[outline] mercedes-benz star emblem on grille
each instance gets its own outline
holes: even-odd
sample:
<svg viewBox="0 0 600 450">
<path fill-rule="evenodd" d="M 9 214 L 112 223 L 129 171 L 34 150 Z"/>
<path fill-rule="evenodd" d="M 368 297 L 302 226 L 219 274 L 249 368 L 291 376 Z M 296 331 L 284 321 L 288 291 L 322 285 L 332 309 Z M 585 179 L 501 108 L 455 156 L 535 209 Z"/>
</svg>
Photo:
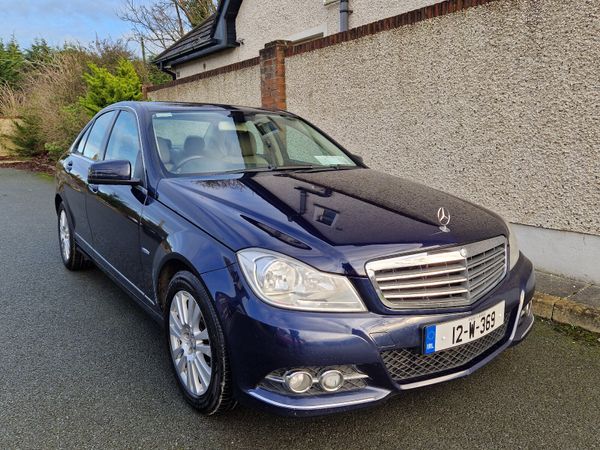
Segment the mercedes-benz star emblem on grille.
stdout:
<svg viewBox="0 0 600 450">
<path fill-rule="evenodd" d="M 439 227 L 442 232 L 448 232 L 451 230 L 446 226 L 450 223 L 451 217 L 451 216 L 447 209 L 443 207 L 440 207 L 437 212 L 437 217 L 439 222 L 441 226 Z"/>
</svg>

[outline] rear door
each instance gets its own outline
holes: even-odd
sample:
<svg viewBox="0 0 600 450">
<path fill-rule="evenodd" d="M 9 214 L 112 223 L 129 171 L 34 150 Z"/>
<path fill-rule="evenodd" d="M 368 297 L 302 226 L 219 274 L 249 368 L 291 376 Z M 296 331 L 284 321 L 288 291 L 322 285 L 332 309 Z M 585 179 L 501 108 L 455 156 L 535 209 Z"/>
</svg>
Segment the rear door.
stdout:
<svg viewBox="0 0 600 450">
<path fill-rule="evenodd" d="M 142 211 L 146 197 L 144 168 L 137 119 L 134 113 L 128 110 L 120 110 L 106 141 L 106 147 L 101 160 L 126 160 L 130 162 L 133 176 L 142 180 L 142 186 L 96 185 L 89 185 L 87 204 L 87 213 L 92 233 L 94 250 L 108 263 L 106 268 L 125 281 L 135 294 L 141 294 L 143 286 L 143 273 L 141 267 L 141 251 L 139 243 L 139 230 Z"/>
</svg>

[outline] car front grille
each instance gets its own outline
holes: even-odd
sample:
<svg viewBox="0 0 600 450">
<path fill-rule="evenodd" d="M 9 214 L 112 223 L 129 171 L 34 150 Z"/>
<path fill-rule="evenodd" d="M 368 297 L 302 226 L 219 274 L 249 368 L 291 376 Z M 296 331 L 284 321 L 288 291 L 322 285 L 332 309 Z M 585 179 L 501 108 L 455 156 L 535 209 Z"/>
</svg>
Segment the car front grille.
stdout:
<svg viewBox="0 0 600 450">
<path fill-rule="evenodd" d="M 507 272 L 506 238 L 500 237 L 449 249 L 427 250 L 414 254 L 369 262 L 366 266 L 367 272 L 383 303 L 393 309 L 423 309 L 468 306 L 480 299 L 501 281 Z"/>
<path fill-rule="evenodd" d="M 486 336 L 466 344 L 456 347 L 429 354 L 422 354 L 419 348 L 389 350 L 381 353 L 382 357 L 387 369 L 394 381 L 401 383 L 413 381 L 464 366 L 474 359 L 488 351 L 505 337 L 509 319 L 509 315 L 507 314 L 503 325 Z"/>
</svg>

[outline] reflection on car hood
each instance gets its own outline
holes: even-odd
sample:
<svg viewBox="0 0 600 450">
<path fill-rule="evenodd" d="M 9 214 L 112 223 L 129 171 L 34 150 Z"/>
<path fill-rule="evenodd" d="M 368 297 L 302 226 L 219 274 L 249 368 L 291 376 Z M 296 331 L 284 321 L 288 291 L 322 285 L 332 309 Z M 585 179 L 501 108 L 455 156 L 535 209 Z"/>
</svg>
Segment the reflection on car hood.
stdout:
<svg viewBox="0 0 600 450">
<path fill-rule="evenodd" d="M 494 213 L 445 193 L 413 182 L 369 169 L 331 171 L 275 172 L 224 176 L 220 179 L 190 178 L 174 178 L 162 180 L 158 188 L 159 200 L 235 251 L 249 247 L 261 247 L 288 254 L 326 271 L 358 275 L 364 275 L 364 263 L 371 259 L 426 247 L 462 244 L 508 234 L 503 221 Z M 444 207 L 450 215 L 449 231 L 441 231 L 437 215 L 439 207 Z"/>
</svg>

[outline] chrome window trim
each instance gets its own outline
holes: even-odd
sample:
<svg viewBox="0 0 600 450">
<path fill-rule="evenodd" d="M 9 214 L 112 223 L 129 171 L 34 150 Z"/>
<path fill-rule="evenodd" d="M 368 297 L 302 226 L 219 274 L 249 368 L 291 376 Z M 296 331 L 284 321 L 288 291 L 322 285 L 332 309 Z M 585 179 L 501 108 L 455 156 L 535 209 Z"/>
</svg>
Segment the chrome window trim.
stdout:
<svg viewBox="0 0 600 450">
<path fill-rule="evenodd" d="M 142 134 L 142 128 L 139 116 L 135 109 L 126 105 L 115 105 L 102 110 L 92 118 L 80 133 L 72 145 L 72 149 L 79 140 L 79 138 L 90 128 L 93 126 L 97 118 L 106 113 L 113 112 L 117 113 L 111 124 L 110 128 L 107 132 L 105 137 L 106 141 L 105 144 L 107 144 L 120 111 L 126 111 L 131 112 L 135 115 L 137 124 L 137 132 L 142 160 L 142 166 L 143 177 L 142 184 L 144 187 L 148 187 L 148 181 L 146 169 L 146 156 L 144 150 L 144 145 L 141 134 Z M 91 159 L 79 153 L 71 151 L 70 156 L 77 156 L 91 163 L 99 162 L 104 160 L 106 149 L 106 145 L 103 145 L 102 159 L 96 160 Z"/>
<path fill-rule="evenodd" d="M 115 113 L 115 114 L 105 132 L 101 145 L 101 153 L 97 154 L 102 158 L 96 160 L 84 155 L 85 148 L 89 139 L 89 135 L 87 136 L 85 145 L 82 153 L 74 153 L 79 156 L 92 163 L 99 162 L 103 160 L 107 142 L 109 138 L 116 119 L 119 113 L 119 110 L 115 108 L 108 108 L 100 111 L 94 116 L 85 128 L 89 128 L 91 133 L 98 119 L 106 114 Z"/>
<path fill-rule="evenodd" d="M 422 248 L 412 252 L 393 257 L 381 258 L 369 261 L 365 265 L 365 270 L 381 302 L 388 308 L 395 310 L 438 310 L 446 308 L 463 307 L 470 306 L 480 300 L 503 280 L 508 272 L 508 245 L 507 238 L 501 235 L 496 237 L 463 245 L 444 247 L 437 246 Z M 465 294 L 466 300 L 453 301 L 432 300 L 407 302 L 407 305 L 402 305 L 400 301 L 395 302 L 385 296 L 376 277 L 376 271 L 387 270 L 439 263 L 451 263 L 464 264 L 464 268 L 460 272 L 468 272 L 467 260 L 470 256 L 480 254 L 485 251 L 504 245 L 504 261 L 502 273 L 494 284 L 487 287 L 483 294 L 479 294 L 474 300 L 471 295 L 471 289 L 461 289 L 457 287 L 448 287 L 445 292 L 442 287 L 438 294 L 439 296 L 455 293 Z"/>
<path fill-rule="evenodd" d="M 131 112 L 135 115 L 137 124 L 137 129 L 138 139 L 140 146 L 140 150 L 142 159 L 143 185 L 146 189 L 149 185 L 147 172 L 146 157 L 144 149 L 144 144 L 142 138 L 142 124 L 136 109 L 126 105 L 118 105 L 113 109 L 118 109 L 125 110 Z"/>
</svg>

